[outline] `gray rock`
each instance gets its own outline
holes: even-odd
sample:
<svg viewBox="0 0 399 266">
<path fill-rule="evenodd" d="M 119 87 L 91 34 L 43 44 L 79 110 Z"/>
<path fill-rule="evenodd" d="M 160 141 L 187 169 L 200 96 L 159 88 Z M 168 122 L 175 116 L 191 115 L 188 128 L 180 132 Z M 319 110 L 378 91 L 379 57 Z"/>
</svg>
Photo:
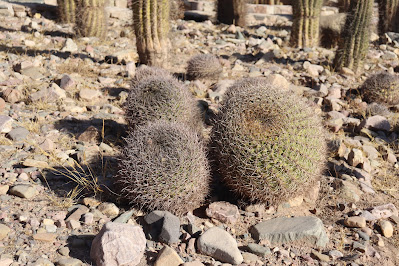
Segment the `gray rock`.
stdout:
<svg viewBox="0 0 399 266">
<path fill-rule="evenodd" d="M 13 129 L 9 132 L 8 132 L 7 136 L 14 141 L 21 141 L 25 140 L 27 136 L 28 136 L 30 132 L 26 129 L 22 127 L 18 127 L 18 128 Z"/>
<path fill-rule="evenodd" d="M 159 238 L 159 240 L 168 244 L 175 243 L 179 242 L 180 232 L 180 221 L 178 217 L 167 211 L 153 211 L 145 216 L 144 219 L 147 224 L 151 226 L 151 230 L 150 235 L 153 239 Z"/>
<path fill-rule="evenodd" d="M 138 265 L 143 256 L 146 245 L 146 239 L 143 231 L 141 227 L 127 224 L 108 222 L 103 227 L 93 241 L 90 253 L 91 258 L 95 261 L 97 266 Z"/>
<path fill-rule="evenodd" d="M 239 264 L 243 262 L 243 258 L 238 248 L 236 240 L 226 231 L 218 227 L 212 227 L 205 232 L 198 240 L 197 245 L 200 252 L 206 255 L 208 255 L 222 262 L 233 264 Z"/>
<path fill-rule="evenodd" d="M 303 217 L 299 217 L 289 218 L 281 217 L 262 222 L 252 227 L 250 231 L 254 239 L 259 240 L 267 240 L 271 243 L 287 243 L 297 241 L 302 241 L 319 246 L 324 247 L 329 241 L 322 222 L 318 217 L 305 216 Z"/>
<path fill-rule="evenodd" d="M 36 188 L 30 185 L 17 185 L 13 187 L 9 190 L 9 192 L 12 196 L 13 195 L 23 198 L 27 198 L 28 199 L 32 198 L 38 194 Z"/>
<path fill-rule="evenodd" d="M 116 218 L 113 222 L 120 223 L 127 223 L 128 221 L 132 216 L 134 212 L 134 210 L 130 210 L 130 211 L 125 212 Z"/>
<path fill-rule="evenodd" d="M 253 243 L 249 243 L 248 246 L 248 251 L 261 257 L 264 257 L 270 254 L 271 254 L 270 248 L 268 248 L 268 247 Z"/>
</svg>

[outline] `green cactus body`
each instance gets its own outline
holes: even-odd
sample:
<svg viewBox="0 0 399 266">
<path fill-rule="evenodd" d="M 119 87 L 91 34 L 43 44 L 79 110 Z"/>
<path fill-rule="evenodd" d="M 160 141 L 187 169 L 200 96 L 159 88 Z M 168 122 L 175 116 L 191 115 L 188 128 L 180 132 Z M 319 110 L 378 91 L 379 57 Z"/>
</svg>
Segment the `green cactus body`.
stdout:
<svg viewBox="0 0 399 266">
<path fill-rule="evenodd" d="M 379 12 L 379 33 L 382 37 L 384 33 L 392 31 L 397 32 L 399 29 L 398 21 L 399 13 L 399 0 L 378 0 Z"/>
<path fill-rule="evenodd" d="M 107 16 L 105 10 L 105 0 L 77 0 L 76 25 L 76 30 L 78 35 L 86 37 L 97 37 L 102 39 L 105 38 L 107 31 Z"/>
<path fill-rule="evenodd" d="M 244 0 L 218 0 L 218 4 L 217 6 L 218 10 L 217 13 L 218 21 L 222 23 L 229 24 L 234 24 L 240 26 L 245 26 L 246 24 L 245 18 L 246 14 L 246 1 Z"/>
<path fill-rule="evenodd" d="M 75 19 L 76 5 L 75 0 L 58 0 L 58 12 L 59 18 L 62 23 L 75 23 Z"/>
<path fill-rule="evenodd" d="M 373 0 L 352 0 L 348 15 L 347 16 L 342 36 L 334 61 L 334 68 L 339 71 L 344 67 L 351 69 L 355 72 L 359 72 L 363 67 L 364 60 L 368 52 L 370 33 L 370 25 L 373 8 Z"/>
<path fill-rule="evenodd" d="M 321 174 L 325 160 L 326 147 L 323 127 L 320 119 L 306 102 L 289 92 L 273 86 L 265 79 L 253 78 L 239 81 L 228 90 L 213 126 L 211 138 L 219 167 L 219 171 L 226 185 L 238 194 L 251 201 L 265 202 L 274 205 L 303 194 L 306 189 L 316 183 Z"/>
<path fill-rule="evenodd" d="M 168 35 L 169 31 L 169 17 L 170 5 L 169 0 L 136 0 L 132 2 L 133 14 L 133 24 L 136 37 L 136 44 L 139 57 L 141 63 L 154 66 L 165 66 L 167 62 L 169 43 Z"/>
<path fill-rule="evenodd" d="M 200 207 L 209 191 L 209 168 L 204 145 L 197 134 L 189 129 L 186 125 L 158 120 L 139 127 L 128 135 L 126 139 L 126 145 L 123 149 L 119 162 L 119 168 L 117 182 L 117 187 L 120 187 L 122 197 L 137 207 L 148 210 L 166 210 L 179 215 Z"/>
<path fill-rule="evenodd" d="M 291 45 L 294 47 L 313 47 L 318 46 L 319 42 L 319 26 L 320 14 L 323 1 L 321 0 L 299 0 L 292 3 L 293 15 L 293 22 L 291 34 Z"/>
</svg>

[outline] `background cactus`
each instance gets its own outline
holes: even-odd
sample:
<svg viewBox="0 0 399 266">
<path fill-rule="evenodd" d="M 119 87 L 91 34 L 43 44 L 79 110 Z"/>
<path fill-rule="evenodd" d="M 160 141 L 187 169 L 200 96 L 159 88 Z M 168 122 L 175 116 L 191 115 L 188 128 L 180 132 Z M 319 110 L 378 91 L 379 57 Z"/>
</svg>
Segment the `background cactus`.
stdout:
<svg viewBox="0 0 399 266">
<path fill-rule="evenodd" d="M 178 121 L 187 124 L 190 128 L 194 129 L 198 132 L 202 132 L 202 122 L 199 108 L 195 100 L 187 88 L 183 87 L 176 79 L 159 76 L 145 79 L 136 86 L 132 86 L 125 104 L 125 118 L 129 126 L 133 129 L 139 125 L 142 125 L 150 121 L 155 121 L 160 119 L 170 121 Z"/>
<path fill-rule="evenodd" d="M 319 42 L 319 24 L 321 8 L 324 0 L 299 0 L 297 1 L 293 1 L 292 7 L 293 13 L 293 22 L 290 41 L 292 46 L 301 48 L 306 47 L 313 47 L 318 46 Z"/>
<path fill-rule="evenodd" d="M 213 80 L 218 78 L 222 71 L 222 67 L 217 57 L 211 54 L 201 54 L 193 57 L 188 61 L 187 66 L 187 75 L 188 79 L 192 80 L 197 79 L 209 79 Z"/>
<path fill-rule="evenodd" d="M 243 197 L 252 201 L 266 202 L 273 205 L 302 194 L 305 188 L 312 186 L 321 175 L 325 159 L 326 147 L 323 128 L 321 120 L 307 104 L 292 93 L 272 86 L 266 79 L 253 78 L 241 80 L 231 87 L 226 94 L 220 110 L 216 117 L 211 135 L 219 165 L 219 171 L 226 185 Z"/>
<path fill-rule="evenodd" d="M 101 39 L 106 38 L 107 28 L 107 17 L 105 9 L 106 0 L 76 0 L 76 31 L 79 36 L 90 37 L 97 37 Z"/>
<path fill-rule="evenodd" d="M 391 105 L 399 105 L 399 77 L 396 75 L 390 74 L 386 72 L 382 72 L 384 73 L 379 73 L 371 76 L 364 82 L 361 88 L 362 94 L 364 99 L 370 103 L 375 102 L 382 104 Z"/>
<path fill-rule="evenodd" d="M 399 30 L 398 20 L 399 12 L 399 0 L 378 0 L 379 18 L 379 32 L 380 36 L 382 36 L 387 32 L 393 31 L 396 32 Z"/>
<path fill-rule="evenodd" d="M 76 9 L 76 4 L 75 0 L 59 0 L 57 1 L 58 5 L 58 10 L 57 10 L 59 18 L 62 23 L 75 23 L 75 19 L 76 13 L 75 15 Z"/>
<path fill-rule="evenodd" d="M 344 28 L 337 52 L 334 61 L 334 66 L 336 70 L 340 70 L 344 67 L 351 69 L 356 72 L 357 72 L 363 68 L 363 62 L 366 56 L 369 47 L 370 29 L 370 23 L 372 15 L 373 4 L 373 0 L 352 0 L 346 20 Z"/>
<path fill-rule="evenodd" d="M 133 14 L 133 24 L 136 37 L 136 44 L 140 62 L 144 64 L 156 66 L 164 66 L 167 64 L 167 60 L 169 43 L 168 37 L 169 29 L 169 23 L 170 5 L 169 0 L 136 0 L 132 2 Z"/>
<path fill-rule="evenodd" d="M 217 18 L 219 22 L 227 24 L 234 24 L 240 26 L 245 26 L 246 24 L 245 20 L 246 12 L 246 0 L 218 0 L 217 9 Z"/>
<path fill-rule="evenodd" d="M 157 121 L 138 128 L 126 138 L 126 145 L 123 150 L 119 163 L 118 182 L 122 196 L 136 206 L 149 210 L 166 210 L 178 215 L 183 214 L 196 208 L 203 202 L 208 193 L 209 181 L 209 168 L 204 147 L 198 136 L 184 124 L 173 123 L 162 121 Z"/>
</svg>

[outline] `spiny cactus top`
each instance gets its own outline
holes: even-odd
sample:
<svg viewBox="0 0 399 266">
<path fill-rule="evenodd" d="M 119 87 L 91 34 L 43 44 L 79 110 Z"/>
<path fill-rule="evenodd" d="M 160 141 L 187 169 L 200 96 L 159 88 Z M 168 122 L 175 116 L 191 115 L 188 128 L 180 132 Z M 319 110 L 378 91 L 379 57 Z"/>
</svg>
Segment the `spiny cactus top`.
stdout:
<svg viewBox="0 0 399 266">
<path fill-rule="evenodd" d="M 188 79 L 192 80 L 197 79 L 209 79 L 213 80 L 218 78 L 222 71 L 222 67 L 218 58 L 211 54 L 201 54 L 193 57 L 188 61 L 187 66 L 187 75 Z"/>
<path fill-rule="evenodd" d="M 253 78 L 242 80 L 233 85 L 226 94 L 220 110 L 214 122 L 212 138 L 219 165 L 219 170 L 226 184 L 234 191 L 248 200 L 277 204 L 301 194 L 319 178 L 324 165 L 326 150 L 325 138 L 321 120 L 307 104 L 304 100 L 299 98 L 290 92 L 284 91 L 271 85 L 266 79 Z"/>
<path fill-rule="evenodd" d="M 119 162 L 118 185 L 121 189 L 122 196 L 138 207 L 149 210 L 166 210 L 180 215 L 199 207 L 207 195 L 209 186 L 209 168 L 204 147 L 198 135 L 184 124 L 174 123 L 159 120 L 139 127 L 126 138 L 126 145 L 123 149 Z"/>
<path fill-rule="evenodd" d="M 383 72 L 371 76 L 363 83 L 362 88 L 362 94 L 364 99 L 370 103 L 375 102 L 388 105 L 395 105 L 399 104 L 399 78 L 397 75 L 386 73 L 388 72 Z"/>
</svg>

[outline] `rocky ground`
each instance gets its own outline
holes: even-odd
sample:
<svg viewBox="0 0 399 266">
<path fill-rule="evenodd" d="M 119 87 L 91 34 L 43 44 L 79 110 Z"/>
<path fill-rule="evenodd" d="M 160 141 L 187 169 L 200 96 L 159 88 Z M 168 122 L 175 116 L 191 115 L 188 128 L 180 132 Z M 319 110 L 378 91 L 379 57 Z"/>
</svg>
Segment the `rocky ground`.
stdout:
<svg viewBox="0 0 399 266">
<path fill-rule="evenodd" d="M 129 244 L 125 241 L 111 245 L 120 254 L 108 249 L 109 260 L 103 265 L 112 265 L 112 258 L 148 265 L 203 265 L 227 265 L 231 264 L 254 265 L 398 265 L 398 195 L 398 106 L 386 109 L 361 101 L 357 89 L 370 74 L 382 71 L 396 72 L 398 64 L 399 47 L 394 34 L 383 44 L 373 43 L 368 54 L 364 74 L 355 75 L 349 70 L 339 73 L 333 72 L 330 66 L 335 50 L 320 48 L 299 50 L 288 47 L 290 22 L 282 17 L 274 27 L 257 26 L 244 29 L 227 25 L 216 25 L 209 21 L 199 22 L 178 20 L 172 23 L 172 51 L 169 69 L 187 84 L 206 110 L 205 121 L 216 111 L 226 89 L 231 82 L 242 77 L 267 77 L 280 87 L 306 97 L 315 104 L 329 131 L 329 162 L 319 188 L 279 206 L 248 205 L 216 190 L 203 207 L 179 219 L 167 212 L 144 213 L 120 203 L 112 187 L 115 163 L 125 132 L 122 106 L 127 94 L 130 79 L 135 72 L 137 58 L 131 24 L 122 20 L 110 19 L 110 30 L 106 42 L 92 38 L 73 38 L 71 25 L 58 25 L 54 20 L 33 13 L 28 16 L 0 16 L 0 265 L 93 265 L 101 254 L 89 255 L 92 244 L 97 251 L 106 248 L 99 238 L 107 233 L 124 239 L 125 235 L 134 235 L 137 241 Z M 211 53 L 219 56 L 223 65 L 223 75 L 217 83 L 184 81 L 186 62 L 190 57 L 200 53 Z M 109 220 L 116 223 L 110 224 L 92 241 Z M 123 252 L 124 246 L 131 252 Z"/>
</svg>

